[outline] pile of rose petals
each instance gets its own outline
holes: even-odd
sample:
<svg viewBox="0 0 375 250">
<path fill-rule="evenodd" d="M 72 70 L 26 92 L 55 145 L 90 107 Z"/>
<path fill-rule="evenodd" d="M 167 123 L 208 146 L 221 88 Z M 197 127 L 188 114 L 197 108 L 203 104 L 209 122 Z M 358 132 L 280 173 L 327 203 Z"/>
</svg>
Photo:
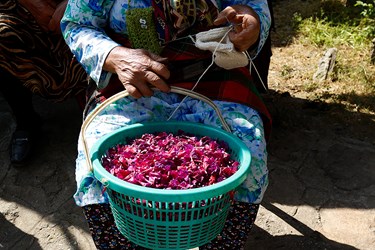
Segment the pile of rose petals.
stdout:
<svg viewBox="0 0 375 250">
<path fill-rule="evenodd" d="M 160 189 L 189 189 L 211 185 L 226 179 L 232 175 L 238 170 L 239 162 L 233 160 L 228 152 L 228 148 L 225 142 L 214 140 L 206 136 L 200 138 L 180 131 L 176 135 L 169 133 L 163 132 L 152 134 L 143 134 L 140 138 L 134 139 L 125 144 L 119 144 L 109 149 L 106 154 L 102 158 L 102 164 L 105 169 L 116 177 L 133 184 Z"/>
</svg>

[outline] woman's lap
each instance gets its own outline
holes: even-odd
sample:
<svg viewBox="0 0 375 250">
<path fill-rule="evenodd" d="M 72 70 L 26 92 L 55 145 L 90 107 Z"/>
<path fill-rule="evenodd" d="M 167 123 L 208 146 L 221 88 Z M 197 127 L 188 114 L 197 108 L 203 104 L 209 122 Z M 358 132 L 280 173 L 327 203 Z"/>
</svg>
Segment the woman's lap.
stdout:
<svg viewBox="0 0 375 250">
<path fill-rule="evenodd" d="M 223 102 L 215 102 L 220 108 L 233 133 L 241 139 L 250 149 L 252 156 L 250 167 L 250 173 L 245 181 L 237 190 L 235 196 L 235 200 L 256 204 L 260 203 L 268 184 L 267 154 L 262 121 L 257 112 L 246 106 L 233 103 Z M 101 137 L 119 128 L 135 123 L 167 120 L 169 116 L 181 101 L 181 96 L 156 92 L 153 97 L 136 99 L 126 98 L 120 100 L 111 105 L 95 118 L 88 127 L 85 136 L 85 140 L 89 148 Z M 78 206 L 83 206 L 98 203 L 108 203 L 108 198 L 104 192 L 103 196 L 103 187 L 88 169 L 86 158 L 83 148 L 82 139 L 78 144 L 78 156 L 76 162 L 76 178 L 78 186 L 77 193 L 73 196 Z M 209 105 L 193 99 L 188 99 L 180 107 L 181 112 L 176 114 L 173 119 L 181 121 L 198 122 L 213 126 L 220 126 L 220 120 Z"/>
<path fill-rule="evenodd" d="M 268 171 L 266 165 L 267 155 L 262 122 L 257 112 L 246 106 L 225 102 L 215 102 L 220 108 L 233 133 L 239 137 L 251 150 L 252 156 L 251 173 L 238 192 L 222 233 L 210 243 L 199 249 L 241 249 L 246 241 L 249 232 L 254 223 L 259 205 L 258 205 L 268 184 Z M 82 140 L 78 145 L 78 152 L 76 172 L 76 176 L 78 187 L 76 194 L 74 195 L 77 205 L 83 207 L 95 244 L 100 249 L 141 249 L 130 242 L 120 233 L 115 225 L 114 221 L 103 186 L 87 169 L 86 158 L 83 149 Z M 167 120 L 169 116 L 175 109 L 181 101 L 181 96 L 156 92 L 152 98 L 143 98 L 135 100 L 131 98 L 124 98 L 111 105 L 95 118 L 88 127 L 85 139 L 89 148 L 101 137 L 119 128 L 135 123 L 153 121 Z M 198 122 L 214 126 L 220 126 L 220 122 L 214 111 L 208 105 L 193 99 L 188 99 L 183 104 L 172 120 Z"/>
</svg>

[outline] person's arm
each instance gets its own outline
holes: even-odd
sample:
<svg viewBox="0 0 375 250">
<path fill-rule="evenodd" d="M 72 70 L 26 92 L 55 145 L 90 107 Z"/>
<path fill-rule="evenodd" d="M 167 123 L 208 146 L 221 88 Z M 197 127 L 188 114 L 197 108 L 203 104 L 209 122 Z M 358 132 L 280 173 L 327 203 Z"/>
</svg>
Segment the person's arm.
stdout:
<svg viewBox="0 0 375 250">
<path fill-rule="evenodd" d="M 169 78 L 170 72 L 165 64 L 165 58 L 162 58 L 145 50 L 128 48 L 116 43 L 108 37 L 104 31 L 108 24 L 108 16 L 114 1 L 104 0 L 98 3 L 100 1 L 78 0 L 70 0 L 63 18 L 61 22 L 61 27 L 65 41 L 79 61 L 83 66 L 90 76 L 97 84 L 99 88 L 103 88 L 107 86 L 112 73 L 116 73 L 119 79 L 131 96 L 138 98 L 144 96 L 150 96 L 154 93 L 149 86 L 153 86 L 167 93 L 170 89 L 165 79 Z"/>
<path fill-rule="evenodd" d="M 18 3 L 27 9 L 33 16 L 38 24 L 44 31 L 48 32 L 48 25 L 54 12 L 56 8 L 56 4 L 54 1 L 48 0 L 18 0 Z"/>
<path fill-rule="evenodd" d="M 55 10 L 48 24 L 48 30 L 53 33 L 61 35 L 61 33 L 60 22 L 62 18 L 66 8 L 68 1 L 69 0 L 63 0 L 57 5 Z"/>
<path fill-rule="evenodd" d="M 18 0 L 18 3 L 27 9 L 33 16 L 40 27 L 46 32 L 52 34 L 61 35 L 60 22 L 65 10 L 68 0 Z"/>
<path fill-rule="evenodd" d="M 107 25 L 108 16 L 114 2 L 115 1 L 110 0 L 94 1 L 86 0 L 69 0 L 67 7 L 61 22 L 61 29 L 66 42 L 77 59 L 83 66 L 90 76 L 97 84 L 100 89 L 106 86 L 111 76 L 111 72 L 103 70 L 103 66 L 107 57 L 111 50 L 119 45 L 107 36 L 104 29 Z"/>
<path fill-rule="evenodd" d="M 225 0 L 221 2 L 224 10 L 220 13 L 216 22 L 217 25 L 223 24 L 227 22 L 228 15 L 234 23 L 245 25 L 246 27 L 238 26 L 236 29 L 238 36 L 234 34 L 230 34 L 230 38 L 238 50 L 242 51 L 250 49 L 250 53 L 253 58 L 257 55 L 262 48 L 269 34 L 271 22 L 271 17 L 268 5 L 267 0 L 249 0 L 245 1 L 233 0 Z M 232 16 L 238 13 L 237 18 Z"/>
</svg>

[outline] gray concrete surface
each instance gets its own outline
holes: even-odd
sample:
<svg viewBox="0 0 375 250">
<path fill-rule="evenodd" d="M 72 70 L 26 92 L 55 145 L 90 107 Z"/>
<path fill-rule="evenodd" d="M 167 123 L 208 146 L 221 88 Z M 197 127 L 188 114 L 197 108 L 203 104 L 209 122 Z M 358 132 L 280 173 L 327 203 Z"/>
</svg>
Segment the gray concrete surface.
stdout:
<svg viewBox="0 0 375 250">
<path fill-rule="evenodd" d="M 270 184 L 256 221 L 254 229 L 249 237 L 247 249 L 359 249 L 366 250 L 375 249 L 375 156 L 374 141 L 353 138 L 337 129 L 333 130 L 314 126 L 319 116 L 308 110 L 300 113 L 312 116 L 302 124 L 293 124 L 278 115 L 284 110 L 276 108 L 277 117 L 269 148 Z M 75 190 L 74 164 L 76 153 L 76 144 L 81 122 L 81 113 L 74 99 L 54 105 L 36 97 L 35 106 L 44 119 L 43 133 L 38 142 L 34 158 L 24 167 L 12 167 L 9 162 L 7 147 L 14 127 L 14 122 L 5 102 L 0 97 L 0 249 L 22 249 L 85 250 L 94 249 L 82 212 L 73 202 L 71 197 Z"/>
</svg>

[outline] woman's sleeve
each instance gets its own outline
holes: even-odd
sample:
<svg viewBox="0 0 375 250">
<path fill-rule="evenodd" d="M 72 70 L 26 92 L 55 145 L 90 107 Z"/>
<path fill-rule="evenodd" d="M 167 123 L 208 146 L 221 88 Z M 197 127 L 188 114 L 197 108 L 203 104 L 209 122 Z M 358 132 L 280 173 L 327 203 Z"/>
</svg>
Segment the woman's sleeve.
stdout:
<svg viewBox="0 0 375 250">
<path fill-rule="evenodd" d="M 115 47 L 120 45 L 107 36 L 104 29 L 107 25 L 108 16 L 115 0 L 100 0 L 96 1 L 88 0 L 69 0 L 67 7 L 61 22 L 61 29 L 65 40 L 72 52 L 90 76 L 97 84 L 99 88 L 105 87 L 108 83 L 111 73 L 103 70 L 103 65 L 109 52 Z"/>
<path fill-rule="evenodd" d="M 249 6 L 256 12 L 259 17 L 260 21 L 260 26 L 261 26 L 259 39 L 258 46 L 251 51 L 249 51 L 252 57 L 256 57 L 256 56 L 262 48 L 269 34 L 271 23 L 271 16 L 267 1 L 267 0 L 226 0 L 222 1 L 222 3 L 223 8 L 224 8 L 228 6 L 240 4 Z"/>
</svg>

